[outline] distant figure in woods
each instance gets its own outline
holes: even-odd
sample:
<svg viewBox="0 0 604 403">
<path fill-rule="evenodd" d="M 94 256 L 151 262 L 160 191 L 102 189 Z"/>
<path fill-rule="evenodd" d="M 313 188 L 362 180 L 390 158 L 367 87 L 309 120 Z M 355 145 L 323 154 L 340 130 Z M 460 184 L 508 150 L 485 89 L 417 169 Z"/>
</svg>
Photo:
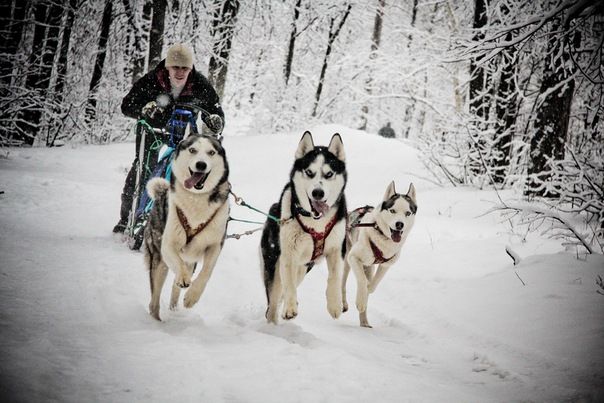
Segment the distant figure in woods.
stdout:
<svg viewBox="0 0 604 403">
<path fill-rule="evenodd" d="M 389 121 L 385 126 L 379 129 L 378 134 L 379 135 L 386 138 L 395 138 L 395 131 L 391 128 L 391 124 Z"/>
<path fill-rule="evenodd" d="M 224 123 L 224 113 L 221 107 L 218 95 L 205 76 L 196 70 L 193 64 L 193 57 L 191 49 L 183 44 L 176 44 L 169 48 L 165 59 L 160 62 L 157 67 L 135 82 L 132 88 L 122 101 L 121 110 L 124 115 L 135 119 L 144 118 L 152 127 L 159 128 L 165 127 L 170 117 L 175 101 L 182 102 L 195 101 L 211 115 L 202 118 L 207 127 L 213 132 L 217 134 L 222 130 Z M 113 233 L 123 233 L 127 224 L 129 212 L 132 206 L 138 160 L 151 153 L 148 163 L 152 170 L 157 161 L 157 151 L 151 150 L 152 141 L 146 141 L 143 156 L 139 156 L 139 150 L 141 138 L 140 126 L 136 133 L 136 152 L 134 161 L 126 178 L 121 197 L 120 219 L 113 229 Z M 162 97 L 164 102 L 158 102 Z"/>
</svg>

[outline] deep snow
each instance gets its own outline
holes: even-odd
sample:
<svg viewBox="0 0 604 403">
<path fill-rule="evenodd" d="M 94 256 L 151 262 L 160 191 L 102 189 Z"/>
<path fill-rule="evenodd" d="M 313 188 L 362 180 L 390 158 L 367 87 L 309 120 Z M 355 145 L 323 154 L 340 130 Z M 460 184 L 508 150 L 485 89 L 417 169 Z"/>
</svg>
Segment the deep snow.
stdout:
<svg viewBox="0 0 604 403">
<path fill-rule="evenodd" d="M 312 270 L 299 289 L 299 317 L 273 326 L 264 322 L 265 300 L 258 260 L 259 233 L 227 242 L 202 300 L 193 309 L 172 312 L 167 309 L 168 287 L 162 297 L 162 324 L 148 316 L 149 289 L 141 253 L 131 251 L 110 233 L 118 214 L 120 190 L 133 153 L 133 143 L 59 148 L 10 149 L 9 159 L 0 159 L 0 305 L 1 394 L 12 401 L 109 402 L 165 401 L 226 402 L 417 402 L 604 401 L 604 296 L 597 293 L 596 275 L 604 276 L 604 258 L 600 255 L 580 256 L 537 234 L 511 233 L 509 224 L 496 214 L 482 215 L 498 199 L 493 192 L 462 188 L 440 188 L 429 182 L 415 149 L 403 143 L 333 125 L 312 129 L 317 144 L 325 144 L 336 130 L 342 134 L 348 159 L 349 177 L 347 195 L 349 208 L 379 202 L 389 181 L 395 179 L 398 191 L 405 191 L 412 180 L 417 188 L 419 207 L 416 223 L 398 263 L 391 269 L 369 301 L 369 317 L 374 329 L 360 328 L 354 302 L 355 283 L 352 274 L 348 284 L 350 311 L 337 320 L 330 319 L 325 306 L 326 269 L 323 262 Z M 249 204 L 266 211 L 279 195 L 289 173 L 300 133 L 225 137 L 233 190 Z M 232 216 L 262 221 L 262 216 L 232 203 Z M 516 268 L 504 251 L 507 244 L 523 259 Z M 235 224 L 229 232 L 253 229 L 257 225 Z"/>
</svg>

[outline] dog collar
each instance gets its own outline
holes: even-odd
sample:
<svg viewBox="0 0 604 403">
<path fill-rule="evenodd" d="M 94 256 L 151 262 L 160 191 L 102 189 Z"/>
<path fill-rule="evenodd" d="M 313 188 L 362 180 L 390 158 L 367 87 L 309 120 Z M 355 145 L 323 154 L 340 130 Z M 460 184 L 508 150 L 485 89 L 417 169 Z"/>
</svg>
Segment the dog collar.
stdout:
<svg viewBox="0 0 604 403">
<path fill-rule="evenodd" d="M 335 214 L 332 220 L 328 222 L 323 232 L 319 232 L 311 228 L 304 225 L 301 220 L 298 213 L 295 217 L 297 221 L 303 230 L 311 236 L 313 240 L 313 251 L 311 261 L 316 260 L 319 256 L 323 255 L 324 249 L 325 240 L 329 235 L 331 231 L 337 222 L 337 214 Z"/>
<path fill-rule="evenodd" d="M 303 208 L 297 204 L 294 205 L 295 215 L 300 215 L 311 218 L 314 218 L 311 212 L 308 211 Z"/>
</svg>

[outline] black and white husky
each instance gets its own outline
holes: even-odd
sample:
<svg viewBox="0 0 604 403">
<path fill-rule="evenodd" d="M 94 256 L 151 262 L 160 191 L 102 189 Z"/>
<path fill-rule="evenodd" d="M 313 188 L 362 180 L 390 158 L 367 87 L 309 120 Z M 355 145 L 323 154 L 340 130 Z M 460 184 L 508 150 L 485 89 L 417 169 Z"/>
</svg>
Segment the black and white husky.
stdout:
<svg viewBox="0 0 604 403">
<path fill-rule="evenodd" d="M 295 161 L 290 174 L 290 181 L 285 187 L 278 202 L 271 207 L 269 215 L 279 219 L 279 223 L 269 217 L 264 227 L 261 242 L 261 260 L 268 306 L 266 316 L 268 322 L 276 323 L 280 304 L 283 302 L 283 319 L 294 319 L 298 313 L 297 287 L 319 258 L 326 257 L 328 269 L 327 292 L 327 309 L 332 318 L 338 318 L 342 312 L 341 275 L 344 263 L 346 223 L 347 210 L 344 194 L 347 177 L 343 144 L 339 134 L 334 134 L 328 147 L 314 145 L 311 133 L 307 131 L 301 138 L 295 156 Z"/>
<path fill-rule="evenodd" d="M 349 231 L 347 238 L 347 244 L 348 250 L 342 283 L 342 299 L 344 311 L 348 309 L 346 298 L 346 283 L 350 268 L 354 271 L 357 282 L 356 306 L 359 312 L 360 326 L 365 327 L 370 327 L 367 317 L 368 294 L 373 293 L 388 269 L 399 259 L 401 249 L 413 227 L 417 210 L 416 193 L 412 183 L 409 188 L 407 194 L 400 194 L 396 192 L 394 182 L 387 187 L 382 203 L 376 208 L 369 206 L 361 207 L 351 212 L 348 217 Z"/>
<path fill-rule="evenodd" d="M 230 187 L 228 180 L 229 169 L 224 149 L 219 141 L 210 136 L 200 135 L 191 135 L 182 141 L 175 152 L 170 183 L 161 178 L 153 178 L 147 185 L 147 190 L 155 202 L 145 229 L 144 242 L 145 261 L 149 272 L 151 295 L 149 307 L 150 314 L 159 321 L 160 296 L 169 268 L 175 275 L 170 302 L 170 309 L 175 309 L 178 303 L 181 288 L 188 288 L 183 301 L 185 307 L 190 308 L 199 300 L 211 275 L 223 246 L 229 214 L 228 198 Z M 203 269 L 193 281 L 192 277 L 196 263 L 203 261 Z"/>
</svg>

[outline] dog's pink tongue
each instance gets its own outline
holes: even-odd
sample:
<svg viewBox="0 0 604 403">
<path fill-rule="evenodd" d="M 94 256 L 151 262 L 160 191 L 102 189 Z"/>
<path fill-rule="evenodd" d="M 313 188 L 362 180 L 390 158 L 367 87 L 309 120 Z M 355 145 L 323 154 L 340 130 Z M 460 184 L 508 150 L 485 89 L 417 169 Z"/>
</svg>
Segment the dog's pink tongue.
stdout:
<svg viewBox="0 0 604 403">
<path fill-rule="evenodd" d="M 204 177 L 204 173 L 198 172 L 196 172 L 189 178 L 184 181 L 185 188 L 189 189 L 193 187 L 199 183 Z"/>
<path fill-rule="evenodd" d="M 401 241 L 401 238 L 402 232 L 398 231 L 391 231 L 391 238 L 394 242 L 398 242 L 397 243 Z"/>
<path fill-rule="evenodd" d="M 311 200 L 312 205 L 313 209 L 322 215 L 326 214 L 329 209 L 329 208 L 328 204 L 322 201 Z"/>
</svg>

